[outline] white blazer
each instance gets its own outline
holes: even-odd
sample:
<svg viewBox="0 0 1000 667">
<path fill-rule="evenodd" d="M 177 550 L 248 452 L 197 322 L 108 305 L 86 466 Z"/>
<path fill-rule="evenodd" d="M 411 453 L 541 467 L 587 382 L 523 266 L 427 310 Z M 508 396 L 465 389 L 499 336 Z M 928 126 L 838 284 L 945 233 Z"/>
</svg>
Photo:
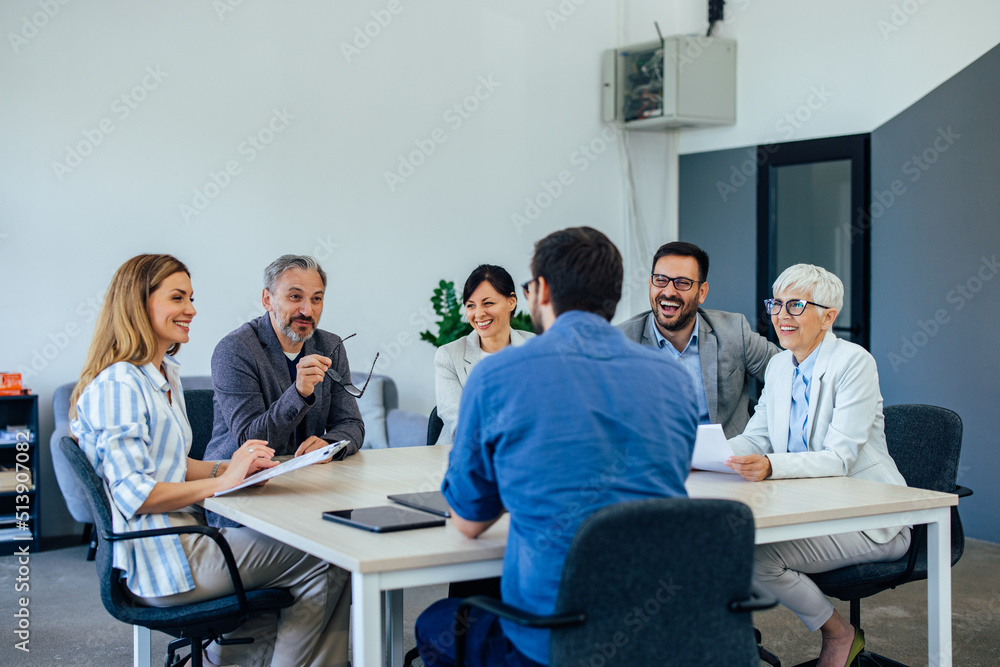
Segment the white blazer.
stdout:
<svg viewBox="0 0 1000 667">
<path fill-rule="evenodd" d="M 820 345 L 810 384 L 807 445 L 809 451 L 798 453 L 787 452 L 794 366 L 792 352 L 787 350 L 772 358 L 766 370 L 763 394 L 743 434 L 728 441 L 736 455 L 758 454 L 767 455 L 771 463 L 773 479 L 843 476 L 904 486 L 905 481 L 887 450 L 884 431 L 883 403 L 875 360 L 864 348 L 836 337 L 830 330 Z M 863 531 L 878 544 L 888 542 L 899 532 L 900 527 Z"/>
<path fill-rule="evenodd" d="M 484 356 L 477 331 L 474 331 L 464 337 L 438 348 L 435 357 L 435 391 L 438 416 L 442 419 L 444 426 L 436 444 L 452 444 L 457 425 L 458 413 L 462 390 L 472 369 Z M 533 333 L 511 328 L 511 346 L 517 347 L 536 335 Z"/>
</svg>

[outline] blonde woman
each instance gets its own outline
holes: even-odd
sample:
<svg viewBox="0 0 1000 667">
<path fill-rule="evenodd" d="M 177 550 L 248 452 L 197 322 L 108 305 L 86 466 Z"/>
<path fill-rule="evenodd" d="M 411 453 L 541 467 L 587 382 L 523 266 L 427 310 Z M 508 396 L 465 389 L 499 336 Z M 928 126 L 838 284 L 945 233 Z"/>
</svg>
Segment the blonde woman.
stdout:
<svg viewBox="0 0 1000 667">
<path fill-rule="evenodd" d="M 71 399 L 71 430 L 104 483 L 111 505 L 114 528 L 117 532 L 205 524 L 197 502 L 240 483 L 247 475 L 272 466 L 273 450 L 260 440 L 246 441 L 227 462 L 196 461 L 187 456 L 192 440 L 175 354 L 187 340 L 195 311 L 189 270 L 171 255 L 140 255 L 129 260 L 117 270 L 107 291 L 81 377 Z M 254 643 L 210 648 L 209 659 L 246 665 L 346 665 L 350 598 L 347 572 L 244 527 L 221 529 L 231 546 L 246 589 L 272 587 L 289 589 L 296 601 L 276 619 L 273 615 L 254 617 L 229 637 L 253 637 Z M 232 585 L 222 555 L 209 537 L 183 534 L 114 543 L 114 565 L 125 572 L 127 588 L 138 603 L 162 608 L 232 594 Z"/>
</svg>

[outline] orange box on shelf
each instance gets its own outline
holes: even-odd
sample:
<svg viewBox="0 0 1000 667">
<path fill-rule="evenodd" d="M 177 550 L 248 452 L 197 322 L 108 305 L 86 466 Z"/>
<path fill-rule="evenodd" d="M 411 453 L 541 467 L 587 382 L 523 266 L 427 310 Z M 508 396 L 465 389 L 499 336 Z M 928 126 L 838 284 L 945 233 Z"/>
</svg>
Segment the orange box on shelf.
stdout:
<svg viewBox="0 0 1000 667">
<path fill-rule="evenodd" d="M 0 396 L 18 396 L 30 394 L 30 390 L 21 386 L 21 373 L 0 373 Z"/>
<path fill-rule="evenodd" d="M 0 373 L 0 391 L 13 391 L 19 394 L 22 390 L 21 377 L 21 373 Z"/>
</svg>

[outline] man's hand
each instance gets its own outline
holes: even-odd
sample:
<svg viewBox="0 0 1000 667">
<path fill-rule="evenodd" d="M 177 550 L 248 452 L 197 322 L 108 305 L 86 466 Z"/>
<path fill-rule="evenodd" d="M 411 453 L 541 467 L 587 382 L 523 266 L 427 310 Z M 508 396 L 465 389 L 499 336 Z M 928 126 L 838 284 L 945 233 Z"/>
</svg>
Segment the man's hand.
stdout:
<svg viewBox="0 0 1000 667">
<path fill-rule="evenodd" d="M 303 398 L 307 398 L 313 394 L 315 386 L 323 381 L 326 372 L 332 363 L 332 359 L 319 355 L 308 355 L 301 358 L 296 367 L 296 373 L 295 386 L 297 391 Z"/>
<path fill-rule="evenodd" d="M 329 442 L 317 436 L 311 436 L 299 445 L 294 455 L 296 457 L 303 455 L 331 444 Z M 318 463 L 326 463 L 332 461 L 332 455 L 331 458 Z"/>
<path fill-rule="evenodd" d="M 725 462 L 725 464 L 739 474 L 745 479 L 749 481 L 761 481 L 772 475 L 772 468 L 768 457 L 758 454 L 752 454 L 750 455 L 729 457 Z"/>
</svg>

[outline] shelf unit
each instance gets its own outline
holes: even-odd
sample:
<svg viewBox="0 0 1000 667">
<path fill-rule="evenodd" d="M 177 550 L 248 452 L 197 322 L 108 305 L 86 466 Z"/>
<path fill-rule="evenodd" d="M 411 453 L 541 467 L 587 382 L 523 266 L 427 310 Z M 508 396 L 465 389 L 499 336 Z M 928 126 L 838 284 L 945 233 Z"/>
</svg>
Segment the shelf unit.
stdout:
<svg viewBox="0 0 1000 667">
<path fill-rule="evenodd" d="M 39 495 L 37 486 L 39 478 L 39 461 L 38 446 L 39 440 L 38 399 L 37 395 L 0 396 L 0 434 L 6 434 L 8 426 L 25 426 L 29 434 L 27 442 L 8 441 L 5 437 L 0 444 L 0 484 L 0 555 L 9 555 L 26 545 L 32 553 L 39 551 Z"/>
</svg>

